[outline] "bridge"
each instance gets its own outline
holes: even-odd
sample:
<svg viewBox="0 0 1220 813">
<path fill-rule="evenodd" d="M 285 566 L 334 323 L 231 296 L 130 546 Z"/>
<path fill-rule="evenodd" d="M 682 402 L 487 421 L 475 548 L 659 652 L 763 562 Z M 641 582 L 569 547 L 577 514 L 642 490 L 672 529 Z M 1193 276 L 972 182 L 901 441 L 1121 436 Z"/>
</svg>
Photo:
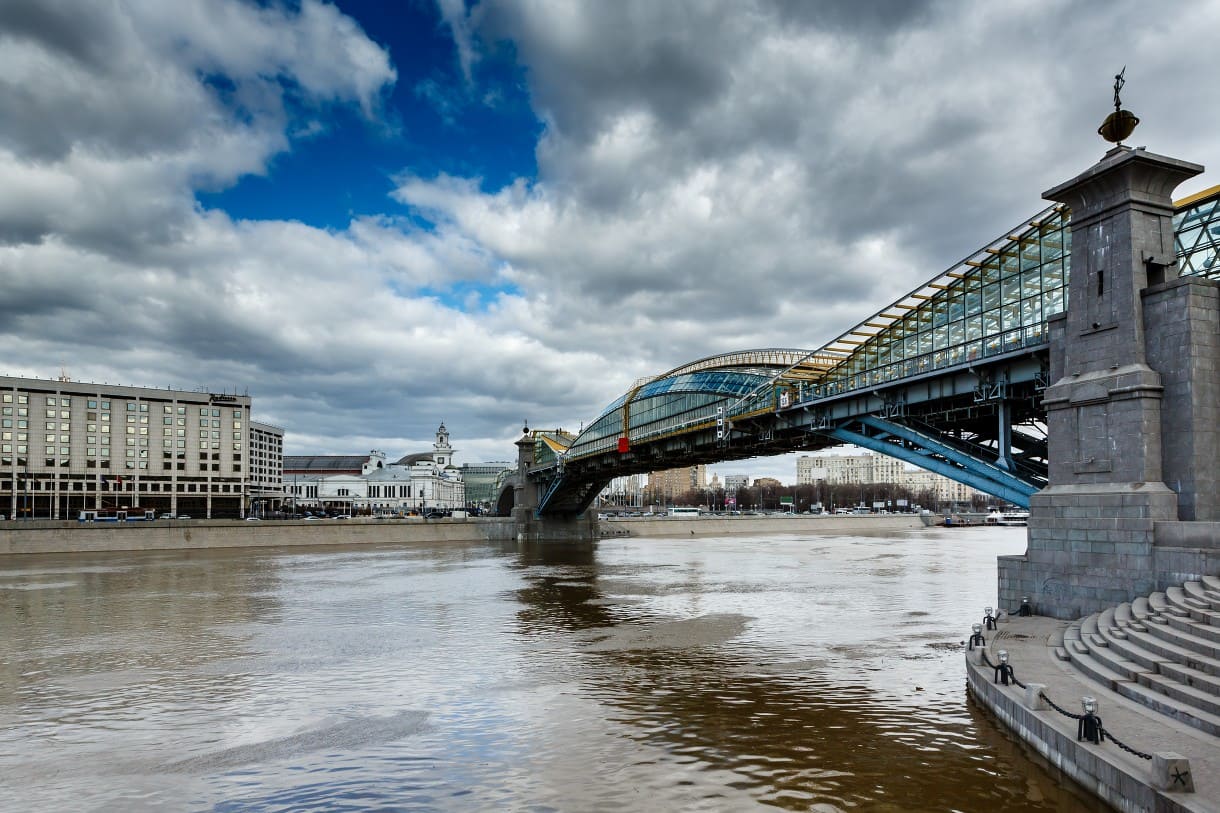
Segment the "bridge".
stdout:
<svg viewBox="0 0 1220 813">
<path fill-rule="evenodd" d="M 529 432 L 521 439 L 517 487 L 500 501 L 531 510 L 537 519 L 579 516 L 615 476 L 850 444 L 904 460 L 1023 507 L 1048 483 L 1047 411 L 1043 395 L 1051 383 L 1051 326 L 1067 310 L 1072 256 L 1071 210 L 1055 202 L 819 348 L 746 350 L 704 358 L 636 382 L 576 436 L 559 430 Z M 1178 275 L 1220 279 L 1220 185 L 1173 203 L 1174 259 Z"/>
</svg>

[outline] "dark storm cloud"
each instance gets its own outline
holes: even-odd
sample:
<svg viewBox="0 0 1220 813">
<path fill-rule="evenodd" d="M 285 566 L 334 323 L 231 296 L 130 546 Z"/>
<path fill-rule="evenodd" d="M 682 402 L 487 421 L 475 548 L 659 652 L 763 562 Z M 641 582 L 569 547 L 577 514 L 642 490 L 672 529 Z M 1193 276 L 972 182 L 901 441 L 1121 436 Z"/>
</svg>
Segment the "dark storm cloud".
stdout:
<svg viewBox="0 0 1220 813">
<path fill-rule="evenodd" d="M 100 4 L 83 4 L 69 0 L 6 0 L 0 7 L 0 42 L 24 39 L 38 43 L 92 70 L 105 72 L 111 58 L 117 28 L 115 18 Z"/>
<path fill-rule="evenodd" d="M 509 39 L 523 55 L 529 67 L 531 87 L 537 108 L 569 137 L 586 142 L 596 137 L 604 125 L 606 116 L 624 107 L 646 107 L 668 127 L 684 127 L 698 108 L 719 95 L 725 85 L 739 45 L 709 5 L 694 14 L 688 4 L 626 2 L 571 5 L 537 13 L 516 4 L 490 4 L 482 9 L 481 30 L 488 40 Z"/>
</svg>

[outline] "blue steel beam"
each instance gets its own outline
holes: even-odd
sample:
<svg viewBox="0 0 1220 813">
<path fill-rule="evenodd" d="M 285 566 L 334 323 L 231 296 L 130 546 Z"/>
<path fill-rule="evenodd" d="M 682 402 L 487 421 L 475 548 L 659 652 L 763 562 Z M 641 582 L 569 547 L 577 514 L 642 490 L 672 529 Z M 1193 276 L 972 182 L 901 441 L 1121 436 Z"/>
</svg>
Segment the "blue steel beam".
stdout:
<svg viewBox="0 0 1220 813">
<path fill-rule="evenodd" d="M 1036 492 L 1037 488 L 988 462 L 979 460 L 913 430 L 870 416 L 856 419 L 870 428 L 913 445 L 917 448 L 891 442 L 882 437 L 872 436 L 846 429 L 846 424 L 820 431 L 838 440 L 891 456 L 924 468 L 1027 509 L 1030 495 Z"/>
<path fill-rule="evenodd" d="M 1011 486 L 1030 495 L 1039 491 L 1038 487 L 1010 474 L 1007 470 L 993 463 L 977 458 L 904 425 L 898 424 L 871 415 L 858 418 L 859 422 L 876 430 L 914 444 L 930 453 L 943 456 L 975 474 L 992 479 Z"/>
</svg>

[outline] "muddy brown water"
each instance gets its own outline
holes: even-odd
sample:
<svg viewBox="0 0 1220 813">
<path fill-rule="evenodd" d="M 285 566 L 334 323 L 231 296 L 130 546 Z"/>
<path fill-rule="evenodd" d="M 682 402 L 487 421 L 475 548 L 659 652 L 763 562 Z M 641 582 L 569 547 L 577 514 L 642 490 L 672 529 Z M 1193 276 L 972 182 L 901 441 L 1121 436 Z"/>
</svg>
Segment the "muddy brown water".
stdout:
<svg viewBox="0 0 1220 813">
<path fill-rule="evenodd" d="M 427 544 L 374 547 L 5 557 L 0 562 L 0 796 L 4 809 L 62 811 L 327 811 L 440 810 L 618 811 L 657 810 L 1050 811 L 1107 809 L 1032 758 L 966 696 L 961 643 L 995 597 L 995 556 L 1024 550 L 1024 529 L 961 528 L 891 535 L 625 539 L 526 550 L 485 544 Z"/>
</svg>

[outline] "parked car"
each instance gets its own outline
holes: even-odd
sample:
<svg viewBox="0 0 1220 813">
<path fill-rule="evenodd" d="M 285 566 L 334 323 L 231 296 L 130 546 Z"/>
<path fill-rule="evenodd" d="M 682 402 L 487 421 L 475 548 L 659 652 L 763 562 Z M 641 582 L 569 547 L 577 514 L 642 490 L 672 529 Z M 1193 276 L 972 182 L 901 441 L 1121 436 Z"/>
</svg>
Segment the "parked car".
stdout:
<svg viewBox="0 0 1220 813">
<path fill-rule="evenodd" d="M 256 522 L 261 521 L 261 518 L 253 516 L 249 516 L 244 519 L 247 521 L 254 521 Z"/>
<path fill-rule="evenodd" d="M 317 521 L 323 518 L 316 516 L 310 515 L 305 517 L 305 521 Z"/>
<path fill-rule="evenodd" d="M 337 520 L 342 520 L 351 519 L 351 516 L 346 514 L 339 515 L 335 515 L 332 519 Z"/>
</svg>

